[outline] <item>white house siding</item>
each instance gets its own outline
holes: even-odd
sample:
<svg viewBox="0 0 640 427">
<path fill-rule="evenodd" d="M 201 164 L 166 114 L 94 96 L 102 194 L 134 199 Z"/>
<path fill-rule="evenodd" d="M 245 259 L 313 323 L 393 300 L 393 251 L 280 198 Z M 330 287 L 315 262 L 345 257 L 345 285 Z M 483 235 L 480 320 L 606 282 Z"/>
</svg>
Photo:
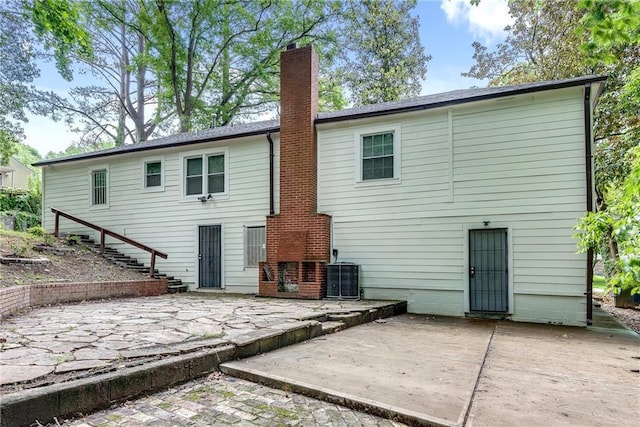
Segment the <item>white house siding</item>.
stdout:
<svg viewBox="0 0 640 427">
<path fill-rule="evenodd" d="M 168 260 L 158 258 L 156 266 L 162 272 L 181 279 L 193 289 L 197 287 L 198 226 L 221 224 L 222 228 L 222 285 L 227 291 L 244 293 L 257 292 L 257 268 L 244 268 L 244 226 L 264 226 L 269 212 L 269 166 L 268 145 L 264 135 L 223 142 L 199 144 L 177 148 L 163 149 L 99 158 L 94 160 L 58 164 L 47 167 L 44 194 L 44 227 L 52 231 L 54 218 L 49 209 L 54 207 L 91 222 L 108 228 L 168 254 Z M 228 196 L 213 199 L 205 203 L 196 200 L 196 196 L 183 197 L 182 157 L 185 153 L 196 154 L 217 148 L 226 148 L 228 157 Z M 90 207 L 89 170 L 104 165 L 108 168 L 108 208 Z M 162 159 L 164 171 L 164 191 L 148 191 L 143 188 L 143 164 L 147 159 Z M 108 244 L 148 265 L 150 254 L 108 238 Z M 60 230 L 92 234 L 98 238 L 97 234 L 66 219 L 60 218 Z"/>
<path fill-rule="evenodd" d="M 510 307 L 511 319 L 584 325 L 586 316 L 586 255 L 577 253 L 572 227 L 585 210 L 586 204 L 582 88 L 570 88 L 415 113 L 320 125 L 318 141 L 318 211 L 332 215 L 332 246 L 339 250 L 339 260 L 361 264 L 361 283 L 366 298 L 390 298 L 407 299 L 410 312 L 461 316 L 469 311 L 468 278 L 468 231 L 483 228 L 483 221 L 490 221 L 490 228 L 508 228 Z M 377 129 L 384 125 L 401 129 L 401 168 L 399 180 L 368 184 L 356 183 L 356 136 L 373 126 Z"/>
</svg>

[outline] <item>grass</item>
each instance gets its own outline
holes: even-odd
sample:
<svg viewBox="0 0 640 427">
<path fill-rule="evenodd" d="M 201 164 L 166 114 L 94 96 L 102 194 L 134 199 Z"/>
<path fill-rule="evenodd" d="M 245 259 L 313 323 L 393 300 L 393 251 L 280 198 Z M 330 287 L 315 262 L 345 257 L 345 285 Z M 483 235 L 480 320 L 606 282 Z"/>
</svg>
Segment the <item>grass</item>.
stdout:
<svg viewBox="0 0 640 427">
<path fill-rule="evenodd" d="M 606 278 L 602 276 L 594 275 L 592 283 L 592 287 L 595 289 L 602 289 L 602 290 L 606 289 L 607 284 L 606 279 Z"/>
</svg>

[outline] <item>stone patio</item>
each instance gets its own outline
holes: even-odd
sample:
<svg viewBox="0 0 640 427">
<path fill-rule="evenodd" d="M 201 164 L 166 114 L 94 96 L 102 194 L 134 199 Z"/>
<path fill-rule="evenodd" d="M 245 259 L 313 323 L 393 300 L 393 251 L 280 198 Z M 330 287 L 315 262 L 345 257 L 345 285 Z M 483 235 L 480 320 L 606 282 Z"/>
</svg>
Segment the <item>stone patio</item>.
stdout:
<svg viewBox="0 0 640 427">
<path fill-rule="evenodd" d="M 7 392 L 89 376 L 151 361 L 170 355 L 182 354 L 205 348 L 213 348 L 226 345 L 258 331 L 291 327 L 313 319 L 325 320 L 328 313 L 335 314 L 366 311 L 373 308 L 384 306 L 388 302 L 340 301 L 298 301 L 245 297 L 232 297 L 202 294 L 175 294 L 155 297 L 119 299 L 37 308 L 20 315 L 5 319 L 0 326 L 0 390 Z"/>
</svg>

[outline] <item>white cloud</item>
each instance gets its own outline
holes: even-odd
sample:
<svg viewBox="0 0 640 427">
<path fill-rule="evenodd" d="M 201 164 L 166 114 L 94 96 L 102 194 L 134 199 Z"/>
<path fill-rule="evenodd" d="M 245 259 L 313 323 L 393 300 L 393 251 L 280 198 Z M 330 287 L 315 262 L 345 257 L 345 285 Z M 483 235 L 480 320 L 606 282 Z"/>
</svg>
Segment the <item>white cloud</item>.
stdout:
<svg viewBox="0 0 640 427">
<path fill-rule="evenodd" d="M 481 41 L 485 44 L 490 44 L 505 37 L 504 28 L 513 22 L 512 18 L 509 14 L 509 8 L 506 0 L 481 0 L 478 6 L 472 6 L 468 0 L 442 0 L 440 7 L 444 12 L 447 18 L 447 21 L 457 26 L 466 23 L 469 31 L 475 39 Z"/>
</svg>

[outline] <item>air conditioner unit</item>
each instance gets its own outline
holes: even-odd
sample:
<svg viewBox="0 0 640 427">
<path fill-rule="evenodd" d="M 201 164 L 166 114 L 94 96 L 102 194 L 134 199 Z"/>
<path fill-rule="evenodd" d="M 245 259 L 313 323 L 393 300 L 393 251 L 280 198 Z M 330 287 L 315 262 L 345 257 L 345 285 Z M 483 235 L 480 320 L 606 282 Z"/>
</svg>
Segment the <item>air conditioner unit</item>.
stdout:
<svg viewBox="0 0 640 427">
<path fill-rule="evenodd" d="M 327 298 L 348 299 L 360 299 L 359 278 L 359 265 L 349 262 L 338 262 L 338 263 L 327 264 Z"/>
</svg>

